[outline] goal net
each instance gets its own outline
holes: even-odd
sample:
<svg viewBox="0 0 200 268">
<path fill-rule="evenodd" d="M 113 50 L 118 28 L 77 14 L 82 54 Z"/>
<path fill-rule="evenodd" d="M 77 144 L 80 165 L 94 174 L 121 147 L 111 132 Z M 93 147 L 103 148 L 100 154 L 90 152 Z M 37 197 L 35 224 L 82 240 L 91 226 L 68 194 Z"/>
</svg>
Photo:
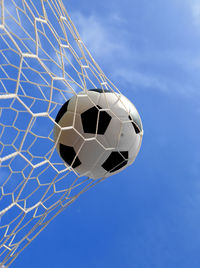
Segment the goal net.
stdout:
<svg viewBox="0 0 200 268">
<path fill-rule="evenodd" d="M 63 104 L 70 98 L 81 91 L 93 88 L 99 88 L 118 92 L 113 84 L 109 81 L 86 48 L 65 9 L 61 0 L 0 0 L 0 7 L 0 126 L 0 229 L 0 267 L 8 267 L 18 255 L 48 224 L 53 218 L 69 205 L 81 194 L 103 179 L 93 180 L 86 177 L 79 177 L 72 167 L 66 167 L 56 151 L 56 145 L 53 138 L 53 129 L 56 115 Z"/>
</svg>

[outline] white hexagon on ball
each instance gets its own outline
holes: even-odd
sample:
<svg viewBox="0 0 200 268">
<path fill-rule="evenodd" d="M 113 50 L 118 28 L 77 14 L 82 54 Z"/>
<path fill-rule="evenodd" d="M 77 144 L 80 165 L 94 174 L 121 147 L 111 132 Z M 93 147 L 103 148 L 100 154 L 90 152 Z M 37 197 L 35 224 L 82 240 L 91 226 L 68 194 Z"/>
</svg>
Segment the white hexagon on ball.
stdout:
<svg viewBox="0 0 200 268">
<path fill-rule="evenodd" d="M 56 148 L 60 156 L 64 160 L 65 164 L 73 169 L 81 176 L 87 176 L 91 178 L 96 179 L 103 177 L 108 177 L 121 171 L 134 162 L 141 146 L 143 131 L 142 123 L 138 112 L 133 104 L 124 96 L 120 94 L 108 91 L 97 89 L 79 93 L 66 102 L 61 108 L 58 113 L 55 120 L 54 135 L 54 139 L 56 143 Z"/>
</svg>

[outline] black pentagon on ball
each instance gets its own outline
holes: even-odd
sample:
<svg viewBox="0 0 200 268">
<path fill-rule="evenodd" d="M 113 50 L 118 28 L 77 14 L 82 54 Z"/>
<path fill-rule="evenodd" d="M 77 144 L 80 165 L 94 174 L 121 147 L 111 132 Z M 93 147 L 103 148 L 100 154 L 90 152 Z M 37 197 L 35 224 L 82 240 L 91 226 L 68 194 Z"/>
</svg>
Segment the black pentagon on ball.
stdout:
<svg viewBox="0 0 200 268">
<path fill-rule="evenodd" d="M 56 117 L 55 122 L 58 123 L 59 123 L 59 122 L 63 116 L 67 111 L 69 102 L 71 100 L 68 100 L 68 101 L 64 103 L 62 107 L 60 109 Z"/>
<path fill-rule="evenodd" d="M 88 91 L 92 91 L 100 93 L 112 93 L 112 91 L 108 89 L 99 89 L 95 88 L 97 89 L 91 89 Z"/>
<path fill-rule="evenodd" d="M 116 171 L 120 169 L 125 166 L 128 162 L 128 151 L 122 151 L 118 152 L 112 152 L 105 162 L 103 163 L 102 167 L 107 171 L 111 173 Z"/>
<path fill-rule="evenodd" d="M 81 163 L 79 159 L 76 155 L 76 153 L 73 147 L 68 146 L 61 144 L 59 146 L 60 154 L 63 160 L 70 166 L 72 166 L 72 168 L 74 168 L 79 167 L 77 166 L 81 165 Z"/>
<path fill-rule="evenodd" d="M 111 120 L 111 116 L 105 111 L 100 111 L 101 107 L 99 106 L 95 106 L 82 113 L 81 116 L 82 124 L 84 132 L 87 133 L 94 134 L 96 133 L 102 135 L 105 133 Z"/>
<path fill-rule="evenodd" d="M 140 130 L 136 123 L 133 121 L 132 120 L 132 119 L 129 115 L 129 119 L 133 122 L 131 122 L 133 126 L 136 133 L 137 134 L 141 133 L 140 132 Z"/>
</svg>

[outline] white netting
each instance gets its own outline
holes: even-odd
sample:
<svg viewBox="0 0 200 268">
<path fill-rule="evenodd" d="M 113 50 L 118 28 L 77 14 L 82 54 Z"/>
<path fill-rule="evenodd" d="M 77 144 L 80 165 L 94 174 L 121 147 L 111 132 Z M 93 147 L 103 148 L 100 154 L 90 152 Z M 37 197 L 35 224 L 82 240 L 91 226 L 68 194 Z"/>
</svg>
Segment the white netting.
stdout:
<svg viewBox="0 0 200 268">
<path fill-rule="evenodd" d="M 55 117 L 61 106 L 75 94 L 86 89 L 99 88 L 118 91 L 113 84 L 108 80 L 91 56 L 80 38 L 72 22 L 60 0 L 42 0 L 38 1 L 26 0 L 1 0 L 0 39 L 0 149 L 1 156 L 0 161 L 1 165 L 0 176 L 0 265 L 8 266 L 18 255 L 47 225 L 53 218 L 78 197 L 82 193 L 99 182 L 85 177 L 79 177 L 71 168 L 67 168 L 56 152 L 53 137 L 53 130 Z"/>
</svg>

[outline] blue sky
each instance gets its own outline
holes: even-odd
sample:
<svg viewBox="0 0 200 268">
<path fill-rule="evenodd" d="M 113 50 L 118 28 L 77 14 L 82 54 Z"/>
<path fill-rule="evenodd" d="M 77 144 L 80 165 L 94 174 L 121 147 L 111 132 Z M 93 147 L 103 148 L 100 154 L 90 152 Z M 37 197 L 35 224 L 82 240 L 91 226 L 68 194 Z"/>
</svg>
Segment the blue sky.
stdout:
<svg viewBox="0 0 200 268">
<path fill-rule="evenodd" d="M 79 32 L 91 53 L 106 74 L 120 90 L 125 95 L 135 104 L 142 118 L 144 129 L 144 137 L 141 150 L 134 164 L 123 172 L 108 179 L 83 195 L 52 222 L 30 245 L 16 260 L 11 267 L 37 267 L 106 268 L 110 267 L 121 268 L 161 268 L 187 267 L 199 268 L 200 258 L 199 254 L 200 240 L 200 212 L 199 208 L 200 202 L 200 145 L 199 141 L 200 93 L 200 6 L 197 0 L 172 0 L 166 1 L 126 0 L 94 1 L 62 0 Z"/>
</svg>

